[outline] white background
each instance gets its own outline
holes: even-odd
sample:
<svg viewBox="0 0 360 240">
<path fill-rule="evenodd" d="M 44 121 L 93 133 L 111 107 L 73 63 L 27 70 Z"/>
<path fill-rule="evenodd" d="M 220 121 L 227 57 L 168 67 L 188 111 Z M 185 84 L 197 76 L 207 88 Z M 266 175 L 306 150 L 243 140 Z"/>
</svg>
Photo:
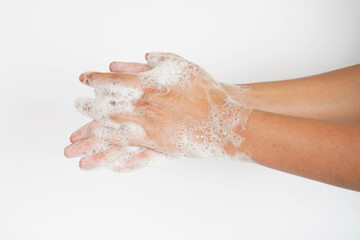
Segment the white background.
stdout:
<svg viewBox="0 0 360 240">
<path fill-rule="evenodd" d="M 0 128 L 0 239 L 235 239 L 360 239 L 360 194 L 270 169 L 251 163 L 179 159 L 162 165 L 124 174 L 104 169 L 85 172 L 78 169 L 78 159 L 65 159 L 63 149 L 69 142 L 69 137 L 72 132 L 90 120 L 76 112 L 73 103 L 78 96 L 92 96 L 92 90 L 79 83 L 78 76 L 85 70 L 107 71 L 108 63 L 114 60 L 143 62 L 146 51 L 165 51 L 174 52 L 202 66 L 219 81 L 233 83 L 278 80 L 315 74 L 360 63 L 360 1 L 333 1 L 227 1 L 138 1 L 134 0 L 100 1 L 0 1 L 0 96 L 1 121 Z"/>
</svg>

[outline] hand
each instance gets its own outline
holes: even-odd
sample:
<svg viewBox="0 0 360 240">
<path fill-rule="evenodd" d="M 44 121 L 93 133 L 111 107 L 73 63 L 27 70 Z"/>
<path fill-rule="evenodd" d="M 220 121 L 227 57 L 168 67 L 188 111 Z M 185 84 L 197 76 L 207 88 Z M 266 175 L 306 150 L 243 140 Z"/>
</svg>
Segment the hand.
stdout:
<svg viewBox="0 0 360 240">
<path fill-rule="evenodd" d="M 103 141 L 104 136 L 111 137 L 105 133 L 109 132 L 96 121 L 92 121 L 73 133 L 70 138 L 71 144 L 65 148 L 65 156 L 71 158 L 86 155 L 80 160 L 79 164 L 80 168 L 88 170 L 101 166 L 105 166 L 117 171 L 124 171 L 133 170 L 147 165 L 150 160 L 154 157 L 161 157 L 160 154 L 154 151 L 134 146 L 129 146 L 113 145 Z"/>
<path fill-rule="evenodd" d="M 190 156 L 206 156 L 235 155 L 242 140 L 239 134 L 245 123 L 250 110 L 240 106 L 228 96 L 219 83 L 215 82 L 209 75 L 197 66 L 174 54 L 153 53 L 147 55 L 148 65 L 154 69 L 137 74 L 113 73 L 90 73 L 79 76 L 81 81 L 104 92 L 108 95 L 116 96 L 116 89 L 112 86 L 132 88 L 143 92 L 140 97 L 130 100 L 135 109 L 127 113 L 122 111 L 116 113 L 116 107 L 110 109 L 108 118 L 118 123 L 124 123 L 131 122 L 141 126 L 145 133 L 135 136 L 127 143 L 154 149 L 168 154 Z M 90 116 L 97 116 L 96 100 L 84 100 L 77 106 Z M 103 112 L 100 118 L 104 121 L 106 117 Z M 113 135 L 117 134 L 112 130 Z M 122 134 L 118 132 L 119 137 Z"/>
<path fill-rule="evenodd" d="M 155 157 L 164 157 L 165 155 L 149 149 L 145 149 L 137 147 L 112 145 L 112 147 L 97 137 L 100 135 L 95 133 L 104 132 L 104 129 L 100 130 L 101 126 L 98 122 L 93 121 L 73 133 L 70 138 L 72 144 L 65 148 L 65 155 L 70 158 L 86 155 L 79 161 L 79 167 L 86 170 L 95 168 L 102 165 L 109 167 L 116 171 L 124 171 L 137 169 L 147 165 Z M 111 72 L 131 72 L 135 73 L 150 70 L 150 66 L 146 64 L 136 63 L 130 63 L 112 62 L 109 67 Z"/>
<path fill-rule="evenodd" d="M 139 63 L 133 62 L 113 62 L 109 64 L 109 68 L 110 72 L 125 73 L 138 73 L 146 71 L 153 69 L 150 65 L 146 64 Z M 229 96 L 234 100 L 243 105 L 244 105 L 246 98 L 244 98 L 248 95 L 246 93 L 252 88 L 248 85 L 244 84 L 236 84 L 238 85 L 220 83 L 222 87 Z"/>
</svg>

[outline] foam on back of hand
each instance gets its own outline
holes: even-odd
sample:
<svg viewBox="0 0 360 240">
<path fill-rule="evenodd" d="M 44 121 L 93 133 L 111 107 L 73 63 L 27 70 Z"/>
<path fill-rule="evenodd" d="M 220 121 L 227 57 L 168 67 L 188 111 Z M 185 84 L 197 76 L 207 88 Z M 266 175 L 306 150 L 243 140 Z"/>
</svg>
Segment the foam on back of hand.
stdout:
<svg viewBox="0 0 360 240">
<path fill-rule="evenodd" d="M 154 127 L 159 127 L 158 132 L 162 131 L 167 133 L 168 137 L 167 141 L 171 142 L 177 148 L 173 153 L 174 155 L 213 158 L 249 158 L 242 153 L 231 155 L 224 151 L 224 146 L 230 143 L 237 149 L 244 140 L 234 129 L 244 129 L 251 109 L 246 107 L 230 98 L 224 90 L 220 83 L 216 81 L 205 71 L 197 65 L 174 54 L 170 53 L 162 53 L 156 52 L 148 55 L 148 63 L 154 69 L 138 74 L 143 88 L 168 89 L 174 89 L 178 91 L 186 98 L 193 100 L 193 92 L 191 91 L 194 85 L 201 87 L 206 92 L 206 98 L 209 103 L 208 117 L 200 123 L 195 125 L 188 124 L 191 119 L 187 121 L 186 116 L 178 116 L 179 122 L 169 127 L 160 124 Z M 226 101 L 219 106 L 212 98 L 211 93 L 215 91 L 221 92 L 227 97 Z M 153 95 L 158 95 L 163 93 L 156 93 Z M 176 111 L 172 114 L 176 115 Z"/>
</svg>

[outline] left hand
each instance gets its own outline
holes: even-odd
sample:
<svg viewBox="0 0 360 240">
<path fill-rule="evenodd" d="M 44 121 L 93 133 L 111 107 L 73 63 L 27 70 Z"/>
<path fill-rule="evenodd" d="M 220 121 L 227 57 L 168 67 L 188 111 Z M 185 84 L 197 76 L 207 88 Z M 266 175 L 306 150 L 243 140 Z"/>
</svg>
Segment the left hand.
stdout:
<svg viewBox="0 0 360 240">
<path fill-rule="evenodd" d="M 151 158 L 155 157 L 159 157 L 164 154 L 145 148 L 138 148 L 129 146 L 113 145 L 109 145 L 105 143 L 100 139 L 97 138 L 98 134 L 94 134 L 102 127 L 97 121 L 92 121 L 73 133 L 70 138 L 71 144 L 65 148 L 64 154 L 65 152 L 66 157 L 71 158 L 77 157 L 85 155 L 87 157 L 82 157 L 79 163 L 80 168 L 87 170 L 92 169 L 109 162 L 113 159 L 121 160 L 122 164 L 119 166 L 109 166 L 116 171 L 124 171 L 137 169 L 147 165 Z M 152 68 L 146 64 L 127 62 L 112 62 L 109 66 L 110 71 L 122 73 L 126 72 L 131 73 L 136 73 L 146 71 Z"/>
</svg>

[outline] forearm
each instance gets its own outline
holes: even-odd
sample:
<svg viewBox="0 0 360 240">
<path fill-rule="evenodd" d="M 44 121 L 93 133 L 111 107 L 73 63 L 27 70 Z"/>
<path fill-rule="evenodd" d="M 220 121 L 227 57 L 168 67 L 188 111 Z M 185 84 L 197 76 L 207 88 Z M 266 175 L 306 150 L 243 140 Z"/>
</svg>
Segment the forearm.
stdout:
<svg viewBox="0 0 360 240">
<path fill-rule="evenodd" d="M 360 191 L 360 126 L 358 125 L 332 123 L 286 116 L 253 110 L 248 120 L 245 130 L 239 133 L 246 139 L 241 146 L 241 151 L 246 151 L 254 161 L 265 166 L 338 186 Z"/>
<path fill-rule="evenodd" d="M 353 66 L 313 76 L 291 80 L 236 85 L 224 85 L 224 88 L 231 97 L 246 105 L 260 110 L 287 115 L 328 121 L 345 122 L 360 122 L 360 65 Z"/>
</svg>

